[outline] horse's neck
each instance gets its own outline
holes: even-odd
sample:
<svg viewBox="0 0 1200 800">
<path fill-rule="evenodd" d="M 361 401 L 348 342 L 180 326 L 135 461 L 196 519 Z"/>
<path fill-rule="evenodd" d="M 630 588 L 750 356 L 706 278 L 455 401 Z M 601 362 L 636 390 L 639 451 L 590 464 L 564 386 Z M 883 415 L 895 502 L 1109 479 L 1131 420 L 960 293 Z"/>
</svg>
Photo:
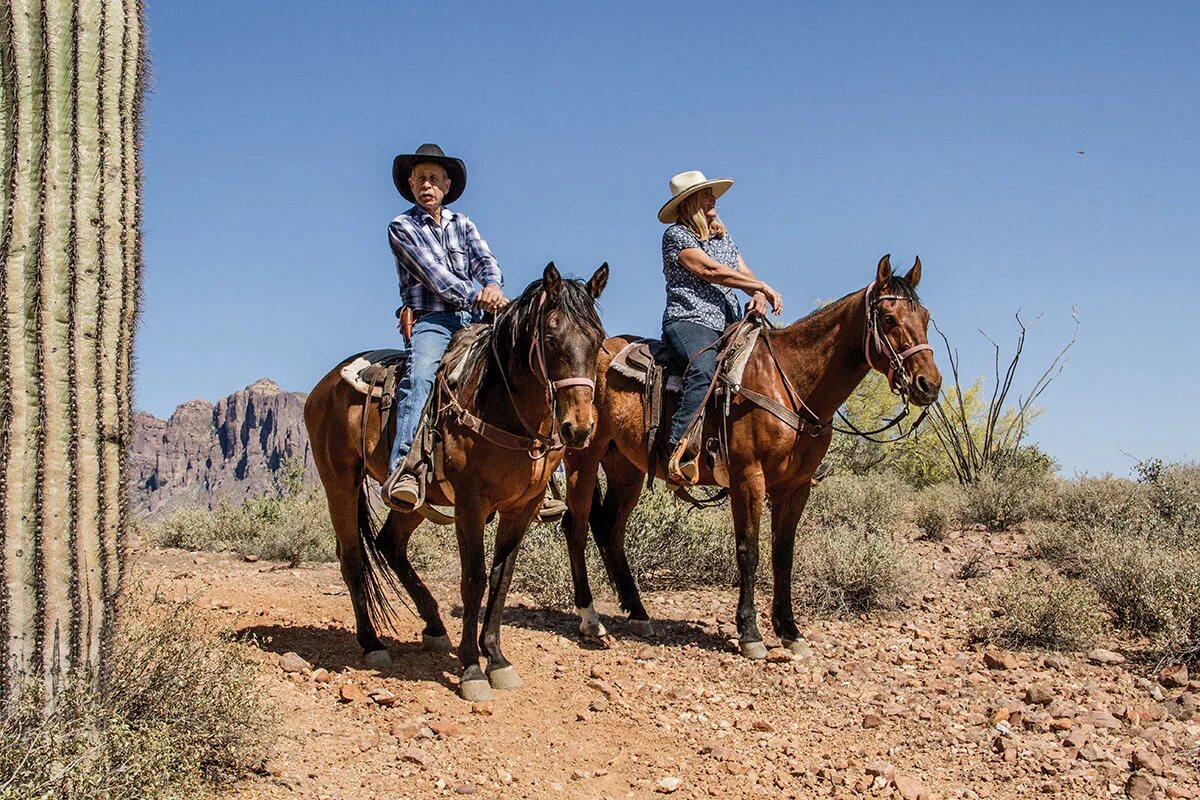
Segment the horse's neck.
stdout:
<svg viewBox="0 0 1200 800">
<path fill-rule="evenodd" d="M 551 423 L 550 409 L 542 379 L 531 371 L 527 358 L 523 359 L 521 354 L 528 354 L 528 343 L 522 341 L 514 352 L 504 355 L 499 364 L 494 357 L 489 359 L 477 399 L 478 408 L 475 413 L 483 420 L 515 434 L 539 433 L 548 435 Z M 534 429 L 528 431 L 523 430 L 525 422 Z"/>
<path fill-rule="evenodd" d="M 863 352 L 863 339 L 866 322 L 863 289 L 777 332 L 768 332 L 782 368 L 799 396 L 821 420 L 829 420 L 870 371 Z"/>
</svg>

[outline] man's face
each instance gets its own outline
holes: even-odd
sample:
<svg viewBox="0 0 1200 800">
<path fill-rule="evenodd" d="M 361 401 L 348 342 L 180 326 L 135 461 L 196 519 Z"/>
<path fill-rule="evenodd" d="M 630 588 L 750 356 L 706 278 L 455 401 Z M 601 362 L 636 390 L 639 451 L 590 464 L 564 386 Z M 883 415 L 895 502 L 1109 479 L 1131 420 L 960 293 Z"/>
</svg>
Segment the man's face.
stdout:
<svg viewBox="0 0 1200 800">
<path fill-rule="evenodd" d="M 410 189 L 418 204 L 427 210 L 432 211 L 441 207 L 443 199 L 450 188 L 451 182 L 445 170 L 440 164 L 430 163 L 419 163 L 413 169 L 409 177 Z"/>
</svg>

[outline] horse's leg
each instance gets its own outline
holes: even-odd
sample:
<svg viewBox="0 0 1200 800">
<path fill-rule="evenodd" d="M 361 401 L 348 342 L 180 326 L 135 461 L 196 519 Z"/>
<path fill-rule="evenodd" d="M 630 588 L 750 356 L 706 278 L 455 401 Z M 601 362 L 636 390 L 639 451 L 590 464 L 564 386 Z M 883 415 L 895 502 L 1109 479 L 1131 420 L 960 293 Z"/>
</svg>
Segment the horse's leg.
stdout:
<svg viewBox="0 0 1200 800">
<path fill-rule="evenodd" d="M 594 448 L 568 457 L 567 478 L 567 498 L 568 510 L 561 524 L 566 539 L 572 575 L 575 605 L 580 617 L 580 632 L 584 638 L 603 641 L 607 633 L 594 608 L 586 564 L 586 546 L 589 520 L 598 483 L 599 457 Z"/>
<path fill-rule="evenodd" d="M 484 531 L 488 510 L 482 508 L 477 499 L 459 497 L 455 507 L 456 527 L 461 569 L 460 589 L 463 609 L 462 636 L 458 650 L 462 671 L 460 683 L 460 696 L 467 701 L 490 701 L 493 695 L 491 687 L 479 664 L 480 651 L 477 636 L 479 609 L 486 586 Z"/>
<path fill-rule="evenodd" d="M 391 659 L 385 646 L 378 637 L 368 610 L 366 575 L 364 560 L 368 557 L 364 551 L 360 525 L 370 523 L 362 518 L 360 488 L 355 480 L 322 475 L 331 519 L 337 538 L 337 551 L 341 573 L 349 592 L 356 622 L 356 638 L 364 653 L 364 659 L 369 667 L 380 669 L 390 666 Z M 356 470 L 346 474 L 355 475 Z"/>
<path fill-rule="evenodd" d="M 379 537 L 381 550 L 415 604 L 418 612 L 425 623 L 425 627 L 422 633 L 422 644 L 425 650 L 437 652 L 451 652 L 453 648 L 440 615 L 438 604 L 408 559 L 407 550 L 411 536 L 423 519 L 419 514 L 412 512 L 405 514 L 391 510 Z"/>
<path fill-rule="evenodd" d="M 479 644 L 488 661 L 487 676 L 492 687 L 498 689 L 509 689 L 518 688 L 522 682 L 518 672 L 502 654 L 500 629 L 506 597 L 512 578 L 520 543 L 540 504 L 540 500 L 519 511 L 501 514 L 496 534 L 492 566 L 489 578 L 487 602 Z"/>
<path fill-rule="evenodd" d="M 734 480 L 731 497 L 736 539 L 736 551 L 739 574 L 739 599 L 736 616 L 739 639 L 739 648 L 743 656 L 752 659 L 766 658 L 766 649 L 759 631 L 755 603 L 755 585 L 759 556 L 759 529 L 764 493 L 764 479 L 760 469 L 754 471 L 743 475 L 740 481 Z"/>
<path fill-rule="evenodd" d="M 811 490 L 811 484 L 806 483 L 787 495 L 772 498 L 772 547 L 773 585 L 772 624 L 775 633 L 782 639 L 783 646 L 795 653 L 811 652 L 806 644 L 802 641 L 795 621 L 791 591 L 795 536 L 798 523 L 804 509 Z"/>
<path fill-rule="evenodd" d="M 628 520 L 640 497 L 645 476 L 640 469 L 622 455 L 613 451 L 602 460 L 608 485 L 600 508 L 594 508 L 591 517 L 592 530 L 605 566 L 617 590 L 621 606 L 629 615 L 631 627 L 639 635 L 648 637 L 654 634 L 653 627 L 643 604 L 625 554 L 624 541 Z"/>
</svg>

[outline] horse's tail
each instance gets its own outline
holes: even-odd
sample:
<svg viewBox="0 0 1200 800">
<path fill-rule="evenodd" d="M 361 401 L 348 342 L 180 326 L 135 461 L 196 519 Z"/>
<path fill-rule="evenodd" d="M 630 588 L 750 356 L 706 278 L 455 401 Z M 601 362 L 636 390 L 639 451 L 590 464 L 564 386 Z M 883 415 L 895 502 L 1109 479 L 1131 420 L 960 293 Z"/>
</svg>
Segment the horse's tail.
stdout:
<svg viewBox="0 0 1200 800">
<path fill-rule="evenodd" d="M 357 499 L 357 521 L 359 544 L 363 554 L 361 559 L 367 615 L 375 625 L 381 624 L 396 630 L 397 615 L 392 596 L 402 597 L 403 588 L 398 575 L 384 554 L 384 547 L 393 545 L 393 537 L 390 514 L 381 529 L 376 533 L 375 522 L 367 497 L 367 488 L 365 482 L 360 484 Z"/>
</svg>

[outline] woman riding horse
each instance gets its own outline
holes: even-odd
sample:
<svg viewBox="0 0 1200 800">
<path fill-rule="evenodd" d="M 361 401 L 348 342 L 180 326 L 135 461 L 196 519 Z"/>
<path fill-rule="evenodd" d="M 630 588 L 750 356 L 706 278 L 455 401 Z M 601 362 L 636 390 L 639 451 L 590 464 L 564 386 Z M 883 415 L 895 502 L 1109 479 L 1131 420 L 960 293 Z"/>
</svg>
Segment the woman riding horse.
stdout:
<svg viewBox="0 0 1200 800">
<path fill-rule="evenodd" d="M 741 306 L 733 290 L 739 288 L 751 296 L 747 311 L 765 316 L 769 310 L 781 314 L 784 300 L 776 290 L 757 278 L 744 261 L 736 244 L 717 214 L 715 201 L 734 184 L 727 178 L 708 180 L 700 171 L 687 171 L 670 178 L 669 186 L 672 196 L 657 214 L 660 221 L 669 224 L 662 239 L 662 256 L 667 298 L 663 319 L 663 337 L 680 367 L 686 367 L 679 403 L 671 420 L 668 445 L 670 481 L 681 484 L 694 485 L 699 478 L 696 443 L 682 440 L 686 429 L 704 399 L 716 369 L 717 353 L 714 345 L 728 325 L 742 318 Z"/>
</svg>

